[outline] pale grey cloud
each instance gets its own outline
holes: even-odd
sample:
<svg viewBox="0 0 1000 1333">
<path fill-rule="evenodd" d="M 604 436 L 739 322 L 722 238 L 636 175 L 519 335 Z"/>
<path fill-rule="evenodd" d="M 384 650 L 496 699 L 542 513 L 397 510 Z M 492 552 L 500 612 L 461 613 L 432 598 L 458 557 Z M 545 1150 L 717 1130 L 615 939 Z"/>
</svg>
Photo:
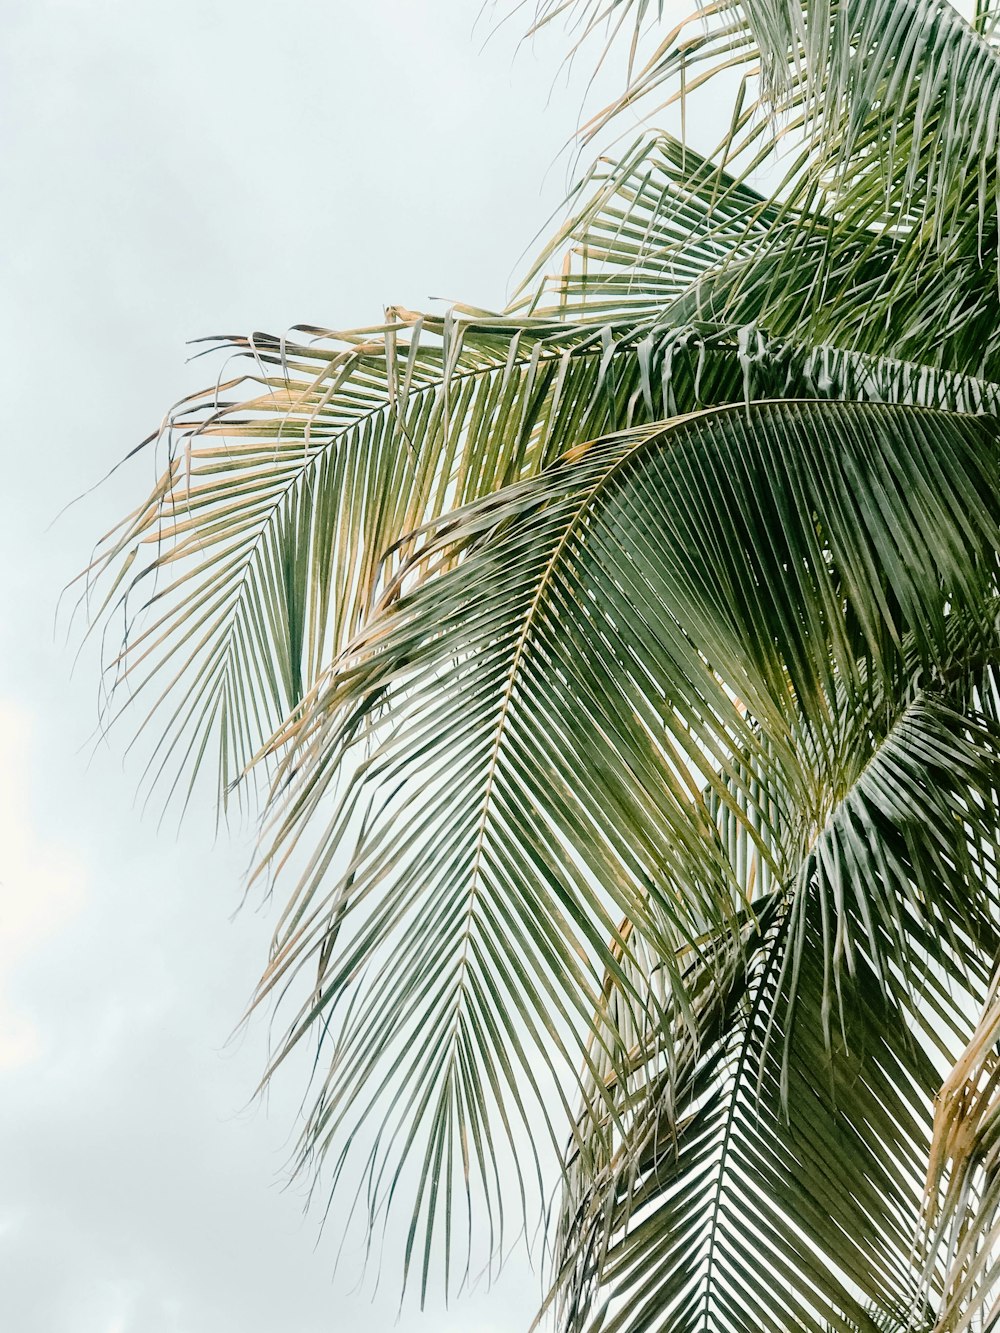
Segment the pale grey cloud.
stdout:
<svg viewBox="0 0 1000 1333">
<path fill-rule="evenodd" d="M 564 194 L 567 164 L 558 154 L 575 123 L 585 79 L 552 90 L 560 41 L 514 56 L 516 28 L 481 49 L 468 0 L 285 0 L 8 0 L 0 17 L 0 115 L 5 203 L 0 215 L 1 363 L 6 484 L 0 505 L 5 600 L 0 625 L 0 881 L 8 882 L 8 922 L 0 931 L 0 1176 L 0 1327 L 13 1333 L 302 1333 L 344 1329 L 518 1330 L 530 1322 L 539 1282 L 520 1256 L 493 1290 L 420 1318 L 410 1302 L 397 1326 L 397 1268 L 390 1235 L 380 1294 L 351 1294 L 350 1272 L 332 1276 L 332 1248 L 302 1216 L 301 1191 L 279 1189 L 301 1088 L 292 1077 L 277 1086 L 269 1109 L 244 1110 L 265 1059 L 266 1024 L 226 1046 L 266 951 L 268 914 L 236 910 L 251 843 L 245 831 L 216 835 L 209 812 L 194 813 L 179 835 L 134 808 L 137 766 L 121 763 L 126 732 L 93 750 L 87 739 L 96 720 L 96 652 L 89 648 L 70 679 L 71 651 L 51 629 L 56 595 L 100 533 L 150 480 L 143 462 L 126 469 L 50 528 L 55 511 L 102 475 L 206 369 L 182 366 L 186 337 L 311 321 L 344 327 L 377 319 L 385 302 L 424 306 L 433 295 L 499 305 L 519 260 Z"/>
<path fill-rule="evenodd" d="M 31 767 L 32 718 L 0 698 L 0 908 L 0 1074 L 22 1068 L 44 1059 L 46 1049 L 44 1035 L 7 992 L 16 965 L 37 951 L 49 937 L 71 927 L 84 894 L 84 876 L 81 867 L 62 848 L 38 834 L 23 778 Z"/>
</svg>

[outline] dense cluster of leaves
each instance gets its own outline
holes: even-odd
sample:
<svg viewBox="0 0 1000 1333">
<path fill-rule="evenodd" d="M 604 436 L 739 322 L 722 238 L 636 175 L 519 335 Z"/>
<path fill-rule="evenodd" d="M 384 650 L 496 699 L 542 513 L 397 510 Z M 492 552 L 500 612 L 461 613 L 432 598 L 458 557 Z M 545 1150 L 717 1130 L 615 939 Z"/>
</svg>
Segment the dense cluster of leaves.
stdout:
<svg viewBox="0 0 1000 1333">
<path fill-rule="evenodd" d="M 653 132 L 585 176 L 568 220 L 505 312 L 389 313 L 377 328 L 220 341 L 247 361 L 237 377 L 179 406 L 164 433 L 168 463 L 151 496 L 104 542 L 92 573 L 128 626 L 109 673 L 159 724 L 149 774 L 186 787 L 216 755 L 220 800 L 255 771 L 269 775 L 261 871 L 291 879 L 259 997 L 296 996 L 279 1061 L 304 1038 L 318 1037 L 318 1089 L 302 1138 L 302 1161 L 325 1160 L 332 1190 L 354 1174 L 370 1229 L 404 1198 L 412 1216 L 404 1261 L 426 1291 L 435 1257 L 468 1275 L 475 1217 L 485 1217 L 490 1254 L 548 1198 L 547 1165 L 562 1162 L 549 1229 L 553 1284 L 545 1307 L 565 1330 L 731 1333 L 994 1328 L 1000 1307 L 1000 999 L 994 974 L 1000 949 L 1000 288 L 1000 58 L 988 9 L 967 20 L 941 0 L 720 0 L 675 29 L 649 0 L 548 0 L 535 19 L 635 31 L 628 92 L 593 125 L 650 96 L 669 102 L 735 69 L 742 77 L 730 133 L 713 159 Z M 752 188 L 780 141 L 792 147 L 770 198 Z"/>
</svg>

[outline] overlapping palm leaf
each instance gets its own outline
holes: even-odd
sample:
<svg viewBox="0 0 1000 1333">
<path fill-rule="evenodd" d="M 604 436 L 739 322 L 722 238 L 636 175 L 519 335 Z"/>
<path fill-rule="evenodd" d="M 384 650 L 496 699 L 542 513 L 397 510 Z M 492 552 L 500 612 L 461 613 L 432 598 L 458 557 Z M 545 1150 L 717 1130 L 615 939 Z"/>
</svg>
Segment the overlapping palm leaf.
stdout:
<svg viewBox="0 0 1000 1333">
<path fill-rule="evenodd" d="M 95 563 L 127 612 L 126 651 L 112 662 L 112 676 L 127 680 L 129 695 L 169 722 L 149 773 L 190 774 L 217 749 L 222 794 L 355 631 L 406 556 L 411 532 L 443 513 L 550 464 L 568 442 L 749 395 L 864 397 L 993 412 L 997 393 L 991 381 L 803 339 L 770 308 L 768 294 L 781 273 L 783 300 L 797 288 L 781 255 L 750 262 L 777 224 L 753 192 L 730 181 L 721 197 L 708 164 L 664 136 L 638 144 L 622 169 L 599 181 L 580 214 L 540 261 L 539 272 L 566 242 L 581 251 L 583 277 L 543 282 L 531 314 L 519 301 L 505 317 L 457 311 L 440 318 L 407 314 L 385 328 L 297 341 L 265 337 L 225 340 L 224 346 L 250 362 L 245 373 L 179 406 L 163 437 L 169 463 L 149 499 L 105 541 Z M 806 287 L 815 279 L 816 267 L 807 253 L 798 270 Z M 855 295 L 856 317 L 866 308 L 866 292 Z"/>
<path fill-rule="evenodd" d="M 885 228 L 879 209 L 857 207 L 846 222 L 839 199 L 821 210 L 806 206 L 801 182 L 786 201 L 765 200 L 746 184 L 665 134 L 645 135 L 616 161 L 602 159 L 581 184 L 577 209 L 543 255 L 529 279 L 520 307 L 571 318 L 613 319 L 627 313 L 639 320 L 652 310 L 667 311 L 675 322 L 704 322 L 737 328 L 754 322 L 773 337 L 811 345 L 830 345 L 864 354 L 910 358 L 954 370 L 996 376 L 998 367 L 994 312 L 997 276 L 980 241 L 965 250 L 957 240 L 947 254 L 926 255 L 915 236 Z M 544 264 L 561 261 L 556 271 L 539 283 L 534 280 Z"/>
<path fill-rule="evenodd" d="M 283 985 L 306 963 L 319 972 L 288 1037 L 292 1045 L 330 1011 L 344 1011 L 334 1064 L 305 1137 L 309 1148 L 344 1142 L 371 1115 L 383 1141 L 418 1154 L 421 1181 L 453 1186 L 471 1170 L 500 1214 L 497 1145 L 536 1088 L 532 1069 L 554 1060 L 565 1080 L 584 1053 L 582 1137 L 622 1130 L 615 1089 L 627 1086 L 638 1033 L 650 1034 L 660 1065 L 676 1064 L 670 1014 L 697 1030 L 698 994 L 687 958 L 722 971 L 741 959 L 749 857 L 731 858 L 712 808 L 734 818 L 778 894 L 809 885 L 787 911 L 796 964 L 781 980 L 796 995 L 819 930 L 825 943 L 819 1041 L 849 1022 L 847 995 L 863 974 L 897 1005 L 901 967 L 919 992 L 936 967 L 963 967 L 984 986 L 995 941 L 990 893 L 970 901 L 969 887 L 993 876 L 994 729 L 971 710 L 984 666 L 996 660 L 997 432 L 988 420 L 916 409 L 825 403 L 773 403 L 715 409 L 610 438 L 447 519 L 412 556 L 418 572 L 443 559 L 448 571 L 391 595 L 283 733 L 273 858 L 306 841 L 311 860 L 280 931 L 268 987 Z M 930 1102 L 898 1170 L 918 1195 L 929 1142 Z M 359 807 L 375 811 L 340 878 L 328 871 Z M 418 1201 L 426 1237 L 444 1201 L 427 1185 Z M 926 772 L 950 774 L 954 803 L 941 810 Z M 656 959 L 667 989 L 639 985 L 642 957 Z M 614 1022 L 601 999 L 609 983 L 619 989 Z M 672 1244 L 695 1244 L 690 1230 L 671 1229 Z M 392 1178 L 397 1167 L 377 1161 L 372 1176 Z M 433 1035 L 409 1063 L 416 1032 Z M 874 1279 L 862 1294 L 887 1298 Z M 918 755 L 915 776 L 898 767 Z"/>
<path fill-rule="evenodd" d="M 785 177 L 768 209 L 784 222 L 759 251 L 753 272 L 736 276 L 768 301 L 770 328 L 795 327 L 802 336 L 996 376 L 998 348 L 995 317 L 1000 130 L 993 109 L 1000 98 L 1000 54 L 992 42 L 993 23 L 985 12 L 974 27 L 950 4 L 928 0 L 870 0 L 860 5 L 798 0 L 773 4 L 749 0 L 706 5 L 666 34 L 643 0 L 572 6 L 584 30 L 634 21 L 637 45 L 643 23 L 654 31 L 657 49 L 644 67 L 631 66 L 628 92 L 606 114 L 611 116 L 663 87 L 672 101 L 733 66 L 749 81 L 722 158 L 756 163 L 775 154 L 774 115 L 779 117 Z M 550 21 L 568 7 L 541 5 L 539 21 Z M 776 247 L 782 262 L 767 262 Z"/>
<path fill-rule="evenodd" d="M 617 1329 L 930 1329 L 947 1259 L 947 1245 L 934 1245 L 926 1274 L 916 1261 L 934 1094 L 966 1038 L 996 943 L 996 808 L 973 800 L 974 832 L 967 843 L 971 791 L 992 793 L 1000 776 L 1000 735 L 993 720 L 926 696 L 913 698 L 879 741 L 794 876 L 792 891 L 776 891 L 758 902 L 755 946 L 725 987 L 703 980 L 716 1006 L 680 1082 L 661 1073 L 659 1056 L 638 1068 L 620 1114 L 635 1119 L 600 1169 L 583 1171 L 563 1200 L 560 1289 L 565 1327 Z"/>
<path fill-rule="evenodd" d="M 223 793 L 362 622 L 374 599 L 406 554 L 408 533 L 444 512 L 551 463 L 568 438 L 587 438 L 626 423 L 662 415 L 665 381 L 690 400 L 695 386 L 684 357 L 673 358 L 677 330 L 563 328 L 553 322 L 453 317 L 420 318 L 339 343 L 335 337 L 295 343 L 261 336 L 226 344 L 251 360 L 250 372 L 179 407 L 165 436 L 169 462 L 152 495 L 103 545 L 95 564 L 127 613 L 126 650 L 111 663 L 111 674 L 165 721 L 164 740 L 151 762 L 151 773 L 194 767 L 218 745 Z M 731 397 L 739 383 L 735 364 L 712 367 L 701 357 L 698 394 Z M 186 765 L 170 752 L 183 743 Z"/>
<path fill-rule="evenodd" d="M 440 318 L 394 309 L 373 329 L 215 340 L 241 361 L 231 378 L 179 405 L 161 435 L 167 465 L 151 496 L 103 543 L 91 572 L 127 625 L 109 675 L 161 728 L 147 771 L 187 785 L 215 754 L 222 798 L 251 771 L 270 769 L 263 871 L 293 876 L 259 999 L 287 995 L 294 1012 L 277 1059 L 315 1035 L 318 1084 L 301 1160 L 325 1162 L 336 1199 L 352 1177 L 370 1230 L 398 1206 L 411 1214 L 405 1262 L 425 1292 L 438 1252 L 452 1280 L 469 1276 L 477 1217 L 490 1255 L 542 1205 L 548 1164 L 563 1160 L 552 1300 L 568 1330 L 965 1330 L 993 1317 L 998 1287 L 993 963 L 997 948 L 998 725 L 997 272 L 1000 66 L 986 9 L 969 25 L 943 2 L 724 0 L 668 33 L 659 1 L 550 0 L 536 14 L 634 30 L 628 93 L 610 114 L 649 95 L 686 96 L 727 68 L 747 77 L 719 163 L 656 134 L 586 176 L 568 221 L 503 314 L 457 308 Z M 756 193 L 745 171 L 774 152 L 774 127 L 796 149 L 774 199 Z M 921 1233 L 920 1208 L 928 1161 L 931 1207 Z M 932 1096 L 953 1067 L 932 1133 Z M 640 61 L 645 26 L 657 49 Z"/>
</svg>

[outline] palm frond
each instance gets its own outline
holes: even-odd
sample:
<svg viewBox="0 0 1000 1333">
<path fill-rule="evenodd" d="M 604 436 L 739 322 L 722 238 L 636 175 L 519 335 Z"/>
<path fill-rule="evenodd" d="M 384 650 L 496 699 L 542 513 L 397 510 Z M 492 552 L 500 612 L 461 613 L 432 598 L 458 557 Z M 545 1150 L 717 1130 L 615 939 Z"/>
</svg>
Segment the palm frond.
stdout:
<svg viewBox="0 0 1000 1333">
<path fill-rule="evenodd" d="M 668 103 L 691 94 L 724 70 L 742 69 L 745 81 L 721 163 L 750 156 L 750 170 L 774 156 L 778 143 L 792 146 L 785 177 L 768 209 L 783 219 L 742 278 L 770 298 L 767 325 L 772 333 L 784 333 L 797 315 L 799 335 L 864 350 L 922 359 L 954 369 L 997 375 L 995 318 L 1000 146 L 1000 125 L 992 111 L 1000 96 L 1000 53 L 985 33 L 993 30 L 985 15 L 971 25 L 946 0 L 873 0 L 851 5 L 830 0 L 728 0 L 707 6 L 664 36 L 644 68 L 630 67 L 628 91 L 592 127 L 661 89 Z M 625 21 L 630 10 L 639 29 L 652 18 L 648 6 L 623 0 L 610 5 L 577 5 L 583 29 Z M 548 19 L 567 7 L 545 6 Z"/>
<path fill-rule="evenodd" d="M 963 1333 L 970 1327 L 994 1328 L 1000 1309 L 1000 1271 L 996 1257 L 1000 1234 L 1000 1175 L 997 1158 L 1000 1099 L 998 1095 L 998 1044 L 1000 1040 L 1000 974 L 993 978 L 978 1025 L 944 1081 L 936 1099 L 934 1131 L 927 1182 L 926 1251 L 931 1260 L 942 1252 L 946 1259 L 940 1316 L 934 1326 L 935 1333 Z"/>
<path fill-rule="evenodd" d="M 689 323 L 693 308 L 679 292 L 673 308 L 662 291 L 655 303 L 596 325 L 574 319 L 572 310 L 535 315 L 409 317 L 386 328 L 297 342 L 260 335 L 223 341 L 230 353 L 250 359 L 252 373 L 244 373 L 180 405 L 162 434 L 168 463 L 149 498 L 105 540 L 90 573 L 125 617 L 123 648 L 109 662 L 109 682 L 164 726 L 147 771 L 178 783 L 218 756 L 218 781 L 223 800 L 267 738 L 316 683 L 328 662 L 345 646 L 410 555 L 420 527 L 490 491 L 494 483 L 529 477 L 552 462 L 567 442 L 750 396 L 823 396 L 906 402 L 993 414 L 1000 396 L 993 382 L 881 357 L 767 337 L 759 326 Z M 630 274 L 616 253 L 614 273 Z"/>
<path fill-rule="evenodd" d="M 918 361 L 923 364 L 993 375 L 1000 373 L 1000 346 L 995 321 L 996 276 L 978 248 L 958 245 L 930 262 L 919 235 L 885 228 L 869 209 L 845 217 L 837 199 L 817 209 L 806 200 L 765 200 L 746 184 L 666 134 L 646 134 L 616 161 L 602 159 L 577 188 L 574 213 L 540 258 L 513 308 L 572 318 L 647 320 L 655 312 L 661 320 L 737 328 L 754 323 L 772 338 Z M 560 261 L 558 269 L 537 281 L 546 266 Z"/>
<path fill-rule="evenodd" d="M 562 450 L 566 438 L 583 438 L 672 411 L 665 390 L 691 402 L 696 385 L 684 355 L 674 358 L 677 330 L 566 328 L 552 322 L 463 316 L 458 311 L 443 318 L 408 317 L 381 329 L 294 341 L 263 336 L 222 340 L 224 349 L 250 360 L 250 369 L 180 405 L 162 434 L 168 464 L 147 501 L 105 539 L 89 575 L 104 581 L 125 617 L 124 647 L 109 663 L 110 683 L 164 721 L 164 735 L 150 762 L 151 774 L 193 772 L 217 748 L 222 797 L 263 743 L 359 627 L 413 544 L 410 533 L 452 508 L 538 471 Z M 697 389 L 714 399 L 735 393 L 734 367 L 722 365 L 723 386 L 700 360 Z"/>
<path fill-rule="evenodd" d="M 644 133 L 616 160 L 603 156 L 577 185 L 570 199 L 571 216 L 538 257 L 523 282 L 510 310 L 605 322 L 625 316 L 636 322 L 651 317 L 683 324 L 697 308 L 694 299 L 705 281 L 733 263 L 748 263 L 768 243 L 781 217 L 780 209 L 681 142 L 664 133 Z M 556 272 L 545 272 L 554 259 L 560 262 Z"/>
<path fill-rule="evenodd" d="M 649 1044 L 620 1093 L 619 1118 L 628 1126 L 609 1153 L 603 1139 L 587 1142 L 586 1168 L 568 1173 L 556 1266 L 563 1327 L 619 1333 L 640 1329 L 810 1330 L 930 1327 L 928 1300 L 943 1289 L 947 1246 L 936 1245 L 925 1284 L 915 1262 L 934 1090 L 969 1034 L 970 997 L 981 994 L 997 944 L 997 853 L 1000 831 L 995 795 L 1000 774 L 1000 731 L 989 719 L 960 711 L 941 698 L 917 696 L 873 745 L 869 727 L 855 740 L 857 773 L 787 885 L 759 901 L 753 946 L 725 980 L 700 978 L 713 1006 L 704 1006 L 696 1040 L 685 1036 L 675 1014 L 671 1040 Z M 575 1144 L 570 1167 L 585 1155 Z"/>
<path fill-rule="evenodd" d="M 473 1168 L 499 1217 L 498 1141 L 517 1156 L 509 1121 L 538 1090 L 534 1071 L 549 1062 L 578 1084 L 592 1124 L 615 1124 L 613 1087 L 627 1080 L 637 1032 L 670 1030 L 656 990 L 639 984 L 642 957 L 656 957 L 684 1022 L 698 1023 L 689 967 L 719 937 L 740 940 L 749 881 L 728 856 L 717 813 L 721 804 L 743 828 L 772 883 L 788 884 L 803 866 L 826 923 L 837 914 L 822 970 L 824 1015 L 860 970 L 887 990 L 911 932 L 893 916 L 904 885 L 956 862 L 945 883 L 992 866 L 992 832 L 979 801 L 961 805 L 970 777 L 959 764 L 992 752 L 973 718 L 928 702 L 918 718 L 911 699 L 994 661 L 999 502 L 994 491 L 997 433 L 991 420 L 914 408 L 832 403 L 743 403 L 620 434 L 575 451 L 541 474 L 449 515 L 426 533 L 377 613 L 277 737 L 279 808 L 269 863 L 306 854 L 306 870 L 281 924 L 263 995 L 289 985 L 307 962 L 318 976 L 288 1032 L 287 1051 L 322 1021 L 337 1029 L 336 1056 L 303 1141 L 306 1152 L 345 1142 L 371 1117 L 388 1158 L 417 1153 L 421 1180 L 456 1183 Z M 921 855 L 880 833 L 886 790 L 868 760 L 877 739 L 893 736 L 884 761 L 953 764 L 955 817 Z M 977 913 L 974 930 L 950 900 L 940 942 L 919 934 L 919 950 L 954 962 L 957 938 L 993 948 Z M 896 779 L 888 818 L 905 823 L 931 796 Z M 871 870 L 880 872 L 855 904 L 833 868 Z M 372 812 L 341 876 L 329 872 L 361 810 Z M 421 1187 L 417 1208 L 429 1239 L 443 1198 Z M 610 976 L 625 996 L 613 1026 L 602 1000 Z M 984 849 L 958 859 L 965 821 Z M 802 920 L 794 918 L 798 972 L 807 967 Z M 475 1151 L 444 1173 L 450 1151 L 475 1140 Z M 370 1166 L 373 1180 L 399 1171 L 382 1160 Z M 948 759 L 947 724 L 964 740 Z M 892 730 L 908 703 L 908 731 Z M 542 1106 L 554 1138 L 560 1117 Z"/>
<path fill-rule="evenodd" d="M 392 309 L 376 328 L 213 340 L 241 363 L 226 381 L 181 403 L 158 436 L 167 464 L 150 497 L 102 544 L 89 574 L 127 628 L 108 677 L 163 728 L 147 772 L 190 783 L 217 752 L 221 798 L 249 771 L 270 774 L 263 873 L 296 877 L 257 1000 L 287 997 L 293 1013 L 274 1065 L 315 1037 L 315 1098 L 300 1148 L 340 1196 L 351 1178 L 370 1233 L 405 1201 L 411 1216 L 404 1262 L 425 1295 L 440 1252 L 447 1283 L 469 1277 L 480 1217 L 490 1261 L 545 1202 L 545 1162 L 563 1166 L 554 1294 L 566 1330 L 640 1333 L 970 1328 L 995 1316 L 1000 1206 L 995 1055 L 1000 721 L 998 616 L 1000 348 L 995 257 L 1000 229 L 1000 65 L 988 6 L 967 21 L 938 0 L 721 0 L 666 33 L 658 0 L 539 0 L 536 22 L 567 16 L 583 41 L 600 27 L 629 40 L 629 91 L 589 128 L 644 97 L 686 98 L 734 68 L 745 77 L 719 163 L 664 135 L 646 136 L 584 178 L 571 216 L 503 314 L 457 307 L 440 318 Z M 784 142 L 794 147 L 782 184 L 769 200 L 748 183 Z"/>
</svg>

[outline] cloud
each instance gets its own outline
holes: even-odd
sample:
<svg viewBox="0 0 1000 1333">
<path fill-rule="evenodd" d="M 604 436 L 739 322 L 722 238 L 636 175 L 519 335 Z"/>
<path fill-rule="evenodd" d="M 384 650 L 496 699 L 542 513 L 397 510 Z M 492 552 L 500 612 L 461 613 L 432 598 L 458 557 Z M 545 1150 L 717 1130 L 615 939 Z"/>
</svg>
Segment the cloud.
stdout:
<svg viewBox="0 0 1000 1333">
<path fill-rule="evenodd" d="M 8 701 L 0 701 L 0 1074 L 40 1058 L 44 1044 L 40 1030 L 32 1015 L 19 1007 L 11 994 L 13 976 L 18 963 L 32 952 L 42 940 L 66 927 L 77 914 L 85 897 L 85 874 L 82 865 L 65 849 L 46 840 L 38 830 L 30 800 L 33 772 L 32 722 L 29 715 Z"/>
</svg>

